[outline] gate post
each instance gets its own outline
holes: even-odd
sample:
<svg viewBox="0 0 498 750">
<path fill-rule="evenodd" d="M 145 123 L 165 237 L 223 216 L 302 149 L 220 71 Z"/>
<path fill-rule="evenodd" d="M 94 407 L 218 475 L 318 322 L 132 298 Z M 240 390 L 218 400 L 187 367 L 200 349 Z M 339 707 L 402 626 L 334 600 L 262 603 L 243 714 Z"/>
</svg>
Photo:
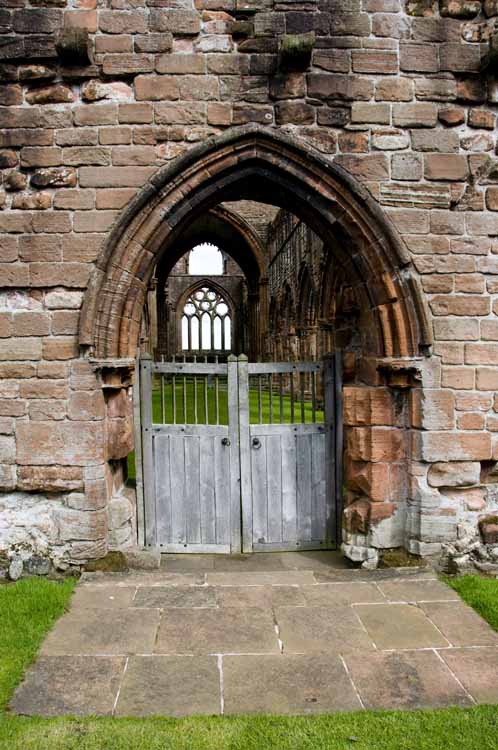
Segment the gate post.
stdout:
<svg viewBox="0 0 498 750">
<path fill-rule="evenodd" d="M 239 431 L 240 461 L 240 481 L 242 524 L 242 553 L 252 553 L 253 549 L 252 489 L 251 466 L 250 441 L 249 383 L 248 356 L 241 354 L 238 359 L 238 409 Z"/>
<path fill-rule="evenodd" d="M 133 390 L 134 439 L 135 449 L 135 475 L 137 526 L 137 542 L 138 546 L 145 546 L 145 524 L 144 511 L 143 467 L 142 426 L 141 397 L 141 386 L 140 369 L 141 365 L 140 354 L 140 350 L 137 349 L 134 377 Z"/>
<path fill-rule="evenodd" d="M 241 552 L 241 493 L 240 470 L 239 429 L 239 406 L 238 383 L 238 367 L 237 356 L 230 354 L 227 359 L 228 417 L 228 426 L 230 445 L 230 477 L 226 479 L 230 484 L 230 500 L 231 552 L 237 554 Z"/>
<path fill-rule="evenodd" d="M 152 356 L 146 353 L 141 356 L 140 367 L 140 391 L 142 426 L 142 450 L 144 505 L 144 540 L 146 546 L 155 546 L 156 542 L 155 495 L 155 476 L 153 460 L 153 440 L 152 425 L 153 421 L 152 402 Z"/>
<path fill-rule="evenodd" d="M 324 411 L 326 435 L 326 488 L 327 496 L 333 502 L 334 516 L 327 519 L 327 534 L 330 540 L 340 543 L 339 535 L 340 511 L 338 504 L 338 499 L 341 494 L 342 480 L 339 475 L 338 468 L 338 445 L 339 431 L 338 408 L 336 388 L 337 374 L 337 362 L 338 358 L 336 354 L 332 353 L 323 356 Z M 342 416 L 341 418 L 341 435 L 342 433 Z"/>
</svg>

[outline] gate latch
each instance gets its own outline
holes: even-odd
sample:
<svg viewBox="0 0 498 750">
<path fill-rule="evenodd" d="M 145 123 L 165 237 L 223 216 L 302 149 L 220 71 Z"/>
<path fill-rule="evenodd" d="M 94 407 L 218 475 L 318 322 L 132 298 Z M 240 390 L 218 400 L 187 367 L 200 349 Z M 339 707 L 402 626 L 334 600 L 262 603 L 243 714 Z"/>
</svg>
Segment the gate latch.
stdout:
<svg viewBox="0 0 498 750">
<path fill-rule="evenodd" d="M 261 447 L 261 443 L 259 439 L 260 438 L 254 437 L 252 441 L 252 445 L 255 449 L 259 449 Z"/>
<path fill-rule="evenodd" d="M 231 443 L 230 442 L 229 438 L 225 437 L 224 437 L 221 442 L 223 446 L 230 446 Z"/>
</svg>

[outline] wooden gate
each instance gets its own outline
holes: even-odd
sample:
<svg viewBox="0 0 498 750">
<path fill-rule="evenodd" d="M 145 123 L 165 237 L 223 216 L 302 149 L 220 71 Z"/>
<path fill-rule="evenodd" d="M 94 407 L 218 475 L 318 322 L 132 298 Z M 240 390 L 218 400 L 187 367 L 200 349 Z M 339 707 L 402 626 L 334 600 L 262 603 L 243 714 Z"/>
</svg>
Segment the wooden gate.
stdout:
<svg viewBox="0 0 498 750">
<path fill-rule="evenodd" d="M 338 542 L 341 495 L 342 416 L 339 358 L 331 354 L 318 363 L 251 363 L 243 356 L 229 357 L 227 362 L 155 362 L 143 355 L 139 370 L 140 394 L 140 443 L 137 447 L 137 486 L 143 486 L 142 497 L 138 497 L 139 544 L 158 546 L 165 552 L 236 553 L 268 550 L 333 549 Z"/>
</svg>

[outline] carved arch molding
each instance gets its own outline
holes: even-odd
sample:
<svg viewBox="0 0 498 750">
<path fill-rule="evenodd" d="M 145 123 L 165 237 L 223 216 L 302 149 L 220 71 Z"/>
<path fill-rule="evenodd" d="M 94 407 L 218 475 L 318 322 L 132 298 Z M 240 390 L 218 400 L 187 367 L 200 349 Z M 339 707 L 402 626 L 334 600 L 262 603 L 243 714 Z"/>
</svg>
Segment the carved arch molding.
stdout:
<svg viewBox="0 0 498 750">
<path fill-rule="evenodd" d="M 414 357 L 432 343 L 432 331 L 426 306 L 409 254 L 395 229 L 368 191 L 346 172 L 305 143 L 275 130 L 252 125 L 233 129 L 198 146 L 154 174 L 116 221 L 94 269 L 85 298 L 80 323 L 80 343 L 90 348 L 91 356 L 99 360 L 134 357 L 148 282 L 158 262 L 179 242 L 188 225 L 225 200 L 252 199 L 277 205 L 290 211 L 303 220 L 331 247 L 362 302 L 376 318 L 377 341 L 375 345 L 377 355 L 383 357 Z"/>
</svg>

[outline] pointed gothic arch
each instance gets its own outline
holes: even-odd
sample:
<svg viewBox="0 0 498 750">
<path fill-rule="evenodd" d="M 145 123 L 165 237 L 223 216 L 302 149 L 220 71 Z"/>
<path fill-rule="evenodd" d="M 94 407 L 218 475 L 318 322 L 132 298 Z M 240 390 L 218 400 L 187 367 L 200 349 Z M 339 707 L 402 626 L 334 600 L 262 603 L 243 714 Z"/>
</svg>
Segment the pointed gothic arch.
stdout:
<svg viewBox="0 0 498 750">
<path fill-rule="evenodd" d="M 286 208 L 304 220 L 320 236 L 335 246 L 354 286 L 361 290 L 379 330 L 377 355 L 413 356 L 432 343 L 432 333 L 422 294 L 408 253 L 396 231 L 369 192 L 347 173 L 308 145 L 278 131 L 252 125 L 233 129 L 200 145 L 157 172 L 118 218 L 100 255 L 86 294 L 80 322 L 80 343 L 88 347 L 96 359 L 125 358 L 134 356 L 148 281 L 161 257 L 192 221 L 223 201 L 253 198 Z"/>
</svg>

